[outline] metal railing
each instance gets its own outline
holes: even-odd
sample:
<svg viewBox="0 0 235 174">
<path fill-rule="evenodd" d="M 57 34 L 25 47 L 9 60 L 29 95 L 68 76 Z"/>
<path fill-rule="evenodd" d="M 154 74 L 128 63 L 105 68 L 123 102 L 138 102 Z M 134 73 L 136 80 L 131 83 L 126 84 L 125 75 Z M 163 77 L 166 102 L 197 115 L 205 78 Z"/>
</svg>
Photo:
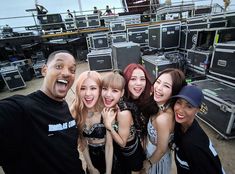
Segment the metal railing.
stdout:
<svg viewBox="0 0 235 174">
<path fill-rule="evenodd" d="M 22 16 L 6 17 L 0 17 L 0 34 L 5 24 L 8 24 L 13 30 L 14 31 L 25 32 L 30 30 L 31 31 L 36 32 L 40 34 L 42 27 L 40 26 L 45 25 L 52 25 L 55 23 L 49 24 L 40 24 L 38 18 L 41 15 L 38 15 L 32 12 L 31 14 Z M 214 4 L 210 3 L 214 1 L 210 0 L 209 0 L 207 4 L 212 8 L 212 13 L 215 13 L 224 12 L 224 7 L 218 4 Z M 197 7 L 196 3 L 205 2 L 205 0 L 192 0 L 188 1 L 184 1 L 172 3 L 171 7 L 172 6 L 177 5 L 181 5 L 189 3 L 195 3 L 195 10 L 198 6 Z M 75 16 L 83 14 L 92 14 L 94 10 L 87 10 L 83 11 L 74 11 L 72 12 L 73 16 Z M 122 11 L 124 12 L 124 7 L 119 7 L 117 8 L 112 8 L 111 10 L 115 13 Z M 60 23 L 64 23 L 66 18 L 67 12 L 62 12 L 64 13 L 58 13 L 60 14 L 62 18 L 62 22 Z M 164 6 L 164 4 L 161 5 L 157 4 L 150 4 L 145 7 L 151 7 L 149 6 L 151 5 L 157 8 Z M 232 10 L 234 8 L 235 10 L 235 4 L 230 4 L 229 8 L 226 10 L 228 11 Z M 136 5 L 134 6 L 130 6 L 127 8 L 143 8 L 143 5 L 140 6 Z M 105 9 L 100 9 L 101 11 L 105 11 Z M 149 15 L 153 14 L 150 12 L 148 12 Z M 152 13 L 155 15 L 156 11 Z"/>
</svg>

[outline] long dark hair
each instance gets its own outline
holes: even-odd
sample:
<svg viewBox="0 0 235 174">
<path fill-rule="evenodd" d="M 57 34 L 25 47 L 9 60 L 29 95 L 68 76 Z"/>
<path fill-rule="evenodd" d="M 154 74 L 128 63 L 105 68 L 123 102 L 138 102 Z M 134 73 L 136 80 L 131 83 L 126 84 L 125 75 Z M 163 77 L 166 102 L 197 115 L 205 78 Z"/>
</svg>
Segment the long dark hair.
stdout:
<svg viewBox="0 0 235 174">
<path fill-rule="evenodd" d="M 183 72 L 179 69 L 173 68 L 168 68 L 162 71 L 161 71 L 157 78 L 155 80 L 153 84 L 155 83 L 160 76 L 164 74 L 168 74 L 171 76 L 172 80 L 172 96 L 177 95 L 180 91 L 183 86 L 187 85 L 185 78 L 185 76 Z M 148 100 L 146 105 L 144 106 L 143 111 L 147 117 L 151 117 L 150 116 L 155 114 L 158 113 L 159 109 L 159 108 L 155 100 L 154 101 L 153 93 Z M 171 107 L 173 106 L 174 102 L 173 100 L 169 99 L 167 103 L 166 102 L 167 106 L 169 103 Z"/>
</svg>

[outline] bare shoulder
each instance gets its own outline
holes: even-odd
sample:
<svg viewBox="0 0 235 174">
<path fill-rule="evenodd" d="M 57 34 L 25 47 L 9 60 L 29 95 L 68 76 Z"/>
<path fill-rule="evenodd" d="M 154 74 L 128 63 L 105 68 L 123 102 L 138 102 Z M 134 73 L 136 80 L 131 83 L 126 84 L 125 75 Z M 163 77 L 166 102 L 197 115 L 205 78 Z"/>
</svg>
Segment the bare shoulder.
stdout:
<svg viewBox="0 0 235 174">
<path fill-rule="evenodd" d="M 132 116 L 130 111 L 128 110 L 124 110 L 119 112 L 118 113 L 118 119 L 132 119 Z"/>
<path fill-rule="evenodd" d="M 172 109 L 170 108 L 169 108 L 165 111 L 161 111 L 158 116 L 156 116 L 154 121 L 155 123 L 155 124 L 159 125 L 166 126 L 172 123 L 174 119 L 174 113 Z"/>
</svg>

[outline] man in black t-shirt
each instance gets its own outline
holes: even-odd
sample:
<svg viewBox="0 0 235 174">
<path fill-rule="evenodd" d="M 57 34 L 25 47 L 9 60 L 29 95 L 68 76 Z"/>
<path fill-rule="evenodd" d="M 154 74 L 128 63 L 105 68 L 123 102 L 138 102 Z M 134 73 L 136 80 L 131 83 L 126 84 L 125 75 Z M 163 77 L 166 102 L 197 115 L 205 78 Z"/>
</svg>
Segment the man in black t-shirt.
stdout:
<svg viewBox="0 0 235 174">
<path fill-rule="evenodd" d="M 25 96 L 17 95 L 0 100 L 0 164 L 6 174 L 17 174 L 19 173 L 26 174 L 84 174 L 84 172 L 77 148 L 78 132 L 75 121 L 71 115 L 67 103 L 64 99 L 66 96 L 74 81 L 75 77 L 76 63 L 74 58 L 68 51 L 57 51 L 50 54 L 46 64 L 42 69 L 42 74 L 44 77 L 43 83 L 40 90 L 37 91 Z"/>
<path fill-rule="evenodd" d="M 172 98 L 177 98 L 174 108 L 176 124 L 175 127 L 175 143 L 176 147 L 175 150 L 175 160 L 178 174 L 223 174 L 225 173 L 223 169 L 218 155 L 212 143 L 206 134 L 195 119 L 196 112 L 199 112 L 203 97 L 202 91 L 198 88 L 194 86 L 190 85 L 183 87 L 179 94 Z"/>
</svg>

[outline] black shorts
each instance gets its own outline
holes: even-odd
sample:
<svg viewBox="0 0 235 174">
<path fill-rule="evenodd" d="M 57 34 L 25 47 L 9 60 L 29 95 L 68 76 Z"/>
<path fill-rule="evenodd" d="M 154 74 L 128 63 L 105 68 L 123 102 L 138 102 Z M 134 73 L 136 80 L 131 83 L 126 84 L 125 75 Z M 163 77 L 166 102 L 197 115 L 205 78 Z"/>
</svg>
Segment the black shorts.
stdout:
<svg viewBox="0 0 235 174">
<path fill-rule="evenodd" d="M 120 147 L 117 143 L 114 142 L 114 152 L 116 156 L 118 161 L 121 165 L 123 167 L 127 170 L 132 171 L 140 171 L 143 167 L 143 161 L 145 160 L 145 156 L 144 151 L 141 145 L 140 141 L 137 137 L 129 142 L 128 142 L 124 148 Z"/>
<path fill-rule="evenodd" d="M 106 170 L 105 155 L 105 145 L 99 146 L 95 146 L 97 147 L 91 146 L 89 144 L 89 152 L 92 163 L 93 164 L 95 168 L 99 170 L 100 174 L 104 174 Z"/>
</svg>

